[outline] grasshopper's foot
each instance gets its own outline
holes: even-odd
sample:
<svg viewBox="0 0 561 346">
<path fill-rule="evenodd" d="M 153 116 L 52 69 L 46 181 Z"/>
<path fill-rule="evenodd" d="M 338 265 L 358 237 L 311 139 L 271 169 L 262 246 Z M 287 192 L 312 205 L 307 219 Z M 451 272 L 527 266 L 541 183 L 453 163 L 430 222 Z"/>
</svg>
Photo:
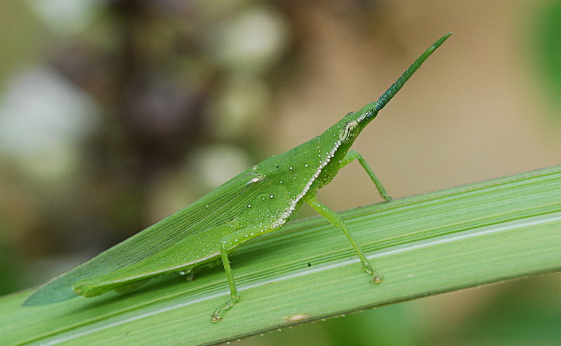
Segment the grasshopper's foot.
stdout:
<svg viewBox="0 0 561 346">
<path fill-rule="evenodd" d="M 239 296 L 236 297 L 231 299 L 216 309 L 211 316 L 211 320 L 214 324 L 215 323 L 221 320 L 222 318 L 220 315 L 221 311 L 224 309 L 228 310 L 238 302 L 240 298 Z"/>
<path fill-rule="evenodd" d="M 390 195 L 384 194 L 382 196 L 385 202 L 389 202 L 393 199 Z"/>
<path fill-rule="evenodd" d="M 371 266 L 364 266 L 365 271 L 371 275 L 372 275 L 372 279 L 371 282 L 378 284 L 382 282 L 383 280 L 383 276 L 375 271 Z"/>
</svg>

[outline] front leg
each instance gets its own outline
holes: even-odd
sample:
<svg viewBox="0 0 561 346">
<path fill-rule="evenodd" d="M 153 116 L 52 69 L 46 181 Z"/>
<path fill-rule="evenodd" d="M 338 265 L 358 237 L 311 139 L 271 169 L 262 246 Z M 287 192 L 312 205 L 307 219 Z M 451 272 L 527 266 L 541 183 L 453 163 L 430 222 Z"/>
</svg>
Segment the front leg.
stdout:
<svg viewBox="0 0 561 346">
<path fill-rule="evenodd" d="M 323 204 L 317 201 L 315 196 L 306 198 L 306 202 L 322 216 L 328 220 L 331 224 L 338 228 L 342 230 L 349 240 L 352 246 L 358 255 L 361 261 L 363 269 L 368 273 L 373 276 L 372 282 L 376 283 L 380 283 L 382 280 L 382 276 L 375 271 L 360 247 L 352 235 L 347 228 L 345 223 L 343 219 L 336 213 Z"/>
<path fill-rule="evenodd" d="M 388 202 L 392 200 L 391 196 L 389 196 L 380 181 L 376 176 L 373 171 L 370 167 L 366 162 L 363 156 L 354 150 L 348 151 L 340 165 L 340 169 L 342 168 L 354 160 L 357 159 L 369 176 L 374 183 L 380 194 L 384 199 L 384 200 Z"/>
</svg>

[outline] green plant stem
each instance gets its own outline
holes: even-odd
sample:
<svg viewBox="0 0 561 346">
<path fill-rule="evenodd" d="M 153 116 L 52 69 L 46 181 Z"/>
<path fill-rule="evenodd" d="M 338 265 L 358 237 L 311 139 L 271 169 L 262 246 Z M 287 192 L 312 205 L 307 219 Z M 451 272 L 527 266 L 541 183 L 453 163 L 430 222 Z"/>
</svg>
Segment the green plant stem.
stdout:
<svg viewBox="0 0 561 346">
<path fill-rule="evenodd" d="M 241 298 L 235 309 L 225 312 L 223 321 L 215 324 L 210 322 L 209 314 L 229 296 L 226 278 L 220 267 L 195 271 L 195 281 L 189 283 L 176 275 L 170 275 L 154 280 L 138 291 L 125 295 L 113 293 L 90 299 L 80 298 L 56 304 L 37 307 L 21 307 L 21 303 L 30 292 L 23 292 L 0 298 L 0 345 L 53 345 L 61 343 L 68 345 L 186 345 L 207 344 L 236 339 L 295 324 L 430 295 L 515 278 L 561 270 L 561 165 L 535 171 L 355 209 L 340 213 L 376 270 L 384 275 L 384 281 L 377 285 L 370 283 L 370 277 L 361 268 L 359 260 L 341 232 L 319 217 L 289 223 L 283 230 L 241 246 L 231 257 L 232 267 L 239 286 Z"/>
</svg>

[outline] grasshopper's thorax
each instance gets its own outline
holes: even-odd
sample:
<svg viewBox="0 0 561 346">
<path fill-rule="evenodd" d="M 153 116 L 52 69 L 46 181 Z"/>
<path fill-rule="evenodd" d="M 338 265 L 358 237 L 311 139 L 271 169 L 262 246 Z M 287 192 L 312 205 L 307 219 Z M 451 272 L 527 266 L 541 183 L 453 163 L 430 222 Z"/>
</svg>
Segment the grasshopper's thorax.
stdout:
<svg viewBox="0 0 561 346">
<path fill-rule="evenodd" d="M 266 159 L 253 168 L 254 172 L 260 175 L 256 180 L 266 180 L 275 184 L 275 192 L 265 190 L 259 198 L 269 201 L 265 209 L 268 213 L 267 218 L 278 219 L 278 225 L 289 219 L 299 207 L 305 197 L 315 195 L 316 191 L 328 183 L 334 178 L 341 166 L 342 161 L 359 133 L 372 118 L 373 103 L 356 112 L 350 113 L 322 134 L 308 141 L 289 151 Z M 266 198 L 271 195 L 275 195 L 270 201 Z"/>
</svg>

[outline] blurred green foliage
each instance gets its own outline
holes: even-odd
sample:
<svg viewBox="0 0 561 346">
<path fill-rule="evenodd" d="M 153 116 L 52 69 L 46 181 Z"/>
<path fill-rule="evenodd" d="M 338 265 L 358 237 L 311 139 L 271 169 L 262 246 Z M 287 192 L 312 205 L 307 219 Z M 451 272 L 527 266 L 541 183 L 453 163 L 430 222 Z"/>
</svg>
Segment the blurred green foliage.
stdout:
<svg viewBox="0 0 561 346">
<path fill-rule="evenodd" d="M 557 1 L 553 1 L 544 5 L 542 9 L 542 14 L 537 22 L 537 29 L 535 33 L 537 48 L 536 52 L 539 59 L 537 62 L 542 74 L 545 86 L 541 91 L 556 108 L 556 111 L 550 113 L 558 120 L 561 119 L 559 109 L 561 109 L 561 28 L 559 24 L 561 19 L 561 2 Z"/>
</svg>

